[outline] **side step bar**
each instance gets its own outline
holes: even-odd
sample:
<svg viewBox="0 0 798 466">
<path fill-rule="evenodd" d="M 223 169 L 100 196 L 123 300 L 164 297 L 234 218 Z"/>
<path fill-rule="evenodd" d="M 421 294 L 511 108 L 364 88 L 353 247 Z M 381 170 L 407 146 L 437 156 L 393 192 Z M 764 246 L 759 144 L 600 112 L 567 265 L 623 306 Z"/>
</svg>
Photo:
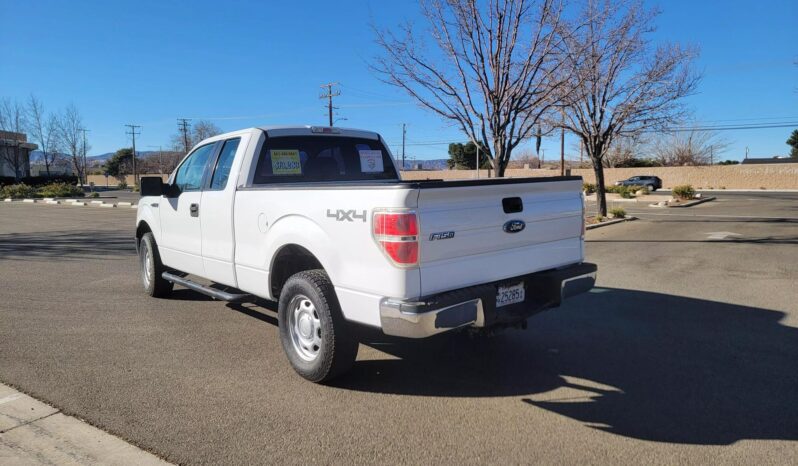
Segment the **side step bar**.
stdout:
<svg viewBox="0 0 798 466">
<path fill-rule="evenodd" d="M 241 302 L 253 300 L 253 296 L 245 293 L 238 294 L 232 293 L 205 286 L 185 278 L 173 274 L 168 272 L 162 272 L 162 278 L 168 281 L 219 300 L 231 302 Z"/>
</svg>

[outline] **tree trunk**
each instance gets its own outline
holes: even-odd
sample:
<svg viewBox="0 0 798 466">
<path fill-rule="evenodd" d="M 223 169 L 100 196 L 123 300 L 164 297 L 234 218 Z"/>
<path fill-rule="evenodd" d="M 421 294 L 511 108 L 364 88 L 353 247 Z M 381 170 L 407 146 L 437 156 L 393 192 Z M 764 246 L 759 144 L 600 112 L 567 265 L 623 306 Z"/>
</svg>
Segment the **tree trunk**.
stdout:
<svg viewBox="0 0 798 466">
<path fill-rule="evenodd" d="M 605 182 L 603 170 L 603 165 L 599 159 L 598 163 L 594 158 L 593 164 L 596 181 L 596 188 L 598 208 L 598 213 L 605 218 L 607 215 L 607 208 L 605 188 Z"/>
</svg>

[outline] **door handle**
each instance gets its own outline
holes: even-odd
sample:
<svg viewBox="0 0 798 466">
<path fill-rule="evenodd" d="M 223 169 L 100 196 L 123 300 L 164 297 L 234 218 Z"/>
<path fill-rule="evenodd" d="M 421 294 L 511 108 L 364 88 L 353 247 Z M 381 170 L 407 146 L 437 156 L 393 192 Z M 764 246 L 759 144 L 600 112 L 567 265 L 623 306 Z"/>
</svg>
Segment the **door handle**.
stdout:
<svg viewBox="0 0 798 466">
<path fill-rule="evenodd" d="M 198 217 L 199 211 L 199 205 L 196 203 L 192 203 L 190 206 L 190 215 L 193 217 Z"/>
</svg>

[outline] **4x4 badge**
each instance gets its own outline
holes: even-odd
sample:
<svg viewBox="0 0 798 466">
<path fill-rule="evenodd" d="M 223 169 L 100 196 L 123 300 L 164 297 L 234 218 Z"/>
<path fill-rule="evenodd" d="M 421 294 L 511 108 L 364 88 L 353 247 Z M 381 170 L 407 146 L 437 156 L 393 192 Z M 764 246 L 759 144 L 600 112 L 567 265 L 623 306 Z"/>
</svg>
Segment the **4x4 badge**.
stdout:
<svg viewBox="0 0 798 466">
<path fill-rule="evenodd" d="M 345 210 L 339 209 L 334 212 L 327 208 L 326 215 L 327 217 L 336 219 L 336 221 L 346 221 L 353 222 L 356 220 L 361 220 L 366 223 L 367 215 L 367 211 L 363 209 L 362 213 L 358 213 L 358 211 L 354 210 Z"/>
</svg>

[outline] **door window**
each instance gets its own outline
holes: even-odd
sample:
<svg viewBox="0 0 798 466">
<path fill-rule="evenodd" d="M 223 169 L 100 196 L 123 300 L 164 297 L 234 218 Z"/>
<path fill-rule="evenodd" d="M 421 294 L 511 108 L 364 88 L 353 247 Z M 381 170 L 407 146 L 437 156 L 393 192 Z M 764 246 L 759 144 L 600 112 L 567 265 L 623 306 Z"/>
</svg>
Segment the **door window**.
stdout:
<svg viewBox="0 0 798 466">
<path fill-rule="evenodd" d="M 217 161 L 212 177 L 210 185 L 210 190 L 220 190 L 225 188 L 229 177 L 232 164 L 241 138 L 236 138 L 225 141 Z"/>
<path fill-rule="evenodd" d="M 175 177 L 175 183 L 181 191 L 196 191 L 201 189 L 203 178 L 208 161 L 213 152 L 215 143 L 211 143 L 200 147 L 187 157 L 178 170 Z"/>
</svg>

